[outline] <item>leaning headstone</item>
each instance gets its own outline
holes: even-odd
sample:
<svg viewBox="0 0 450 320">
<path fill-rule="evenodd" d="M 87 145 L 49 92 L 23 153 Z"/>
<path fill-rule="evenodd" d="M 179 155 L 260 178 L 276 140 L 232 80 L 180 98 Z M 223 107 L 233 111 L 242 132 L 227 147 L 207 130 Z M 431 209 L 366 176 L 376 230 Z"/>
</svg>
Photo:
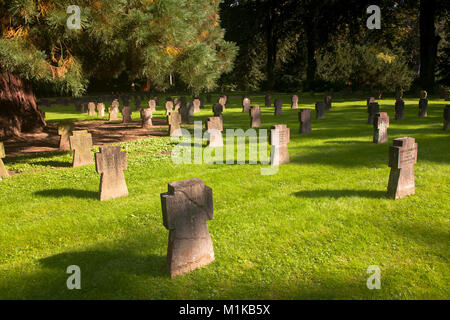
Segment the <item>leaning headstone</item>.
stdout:
<svg viewBox="0 0 450 320">
<path fill-rule="evenodd" d="M 386 112 L 382 112 L 375 115 L 374 121 L 373 126 L 374 124 L 373 142 L 377 144 L 380 144 L 388 142 L 388 132 L 387 130 L 389 126 L 389 117 L 387 113 Z"/>
<path fill-rule="evenodd" d="M 127 123 L 132 122 L 132 116 L 131 118 L 132 111 L 130 107 L 126 106 L 125 105 L 122 109 L 122 121 L 123 123 Z"/>
<path fill-rule="evenodd" d="M 97 106 L 97 113 L 98 117 L 104 117 L 105 115 L 105 107 L 104 103 L 98 103 Z"/>
<path fill-rule="evenodd" d="M 261 111 L 259 106 L 257 104 L 256 106 L 252 106 L 250 109 L 251 124 L 250 125 L 252 128 L 257 127 L 261 127 Z"/>
<path fill-rule="evenodd" d="M 242 106 L 243 106 L 242 112 L 246 113 L 249 112 L 250 108 L 250 99 L 248 97 L 244 97 L 242 102 Z"/>
<path fill-rule="evenodd" d="M 415 193 L 414 166 L 417 162 L 417 158 L 418 146 L 414 138 L 406 137 L 394 139 L 389 151 L 389 166 L 391 170 L 389 178 L 388 189 L 387 193 L 389 198 L 399 199 Z"/>
<path fill-rule="evenodd" d="M 201 111 L 200 109 L 201 103 L 200 99 L 196 98 L 197 99 L 194 99 L 192 103 L 193 105 L 193 113 L 197 113 Z"/>
<path fill-rule="evenodd" d="M 154 99 L 150 99 L 148 102 L 148 105 L 150 109 L 152 112 L 156 112 L 156 101 Z"/>
<path fill-rule="evenodd" d="M 178 136 L 182 136 L 181 130 L 177 130 L 181 128 L 181 114 L 178 112 L 173 112 L 168 115 L 167 120 L 169 127 L 169 136 L 174 137 Z"/>
<path fill-rule="evenodd" d="M 316 115 L 316 119 L 324 119 L 325 117 L 325 103 L 323 102 L 317 102 L 315 106 Z"/>
<path fill-rule="evenodd" d="M 100 201 L 102 201 L 114 199 L 128 195 L 128 191 L 123 170 L 127 169 L 126 151 L 122 151 L 120 146 L 100 146 L 100 152 L 95 154 L 96 162 L 96 171 L 101 174 L 99 196 L 100 194 Z"/>
<path fill-rule="evenodd" d="M 221 147 L 223 146 L 223 142 L 222 131 L 223 131 L 222 120 L 220 117 L 209 117 L 207 122 L 206 123 L 207 131 L 209 135 L 208 144 L 209 147 Z"/>
<path fill-rule="evenodd" d="M 297 95 L 293 95 L 291 99 L 291 109 L 298 109 L 298 97 Z"/>
<path fill-rule="evenodd" d="M 419 101 L 419 117 L 427 117 L 427 113 L 428 99 L 426 98 L 421 98 Z"/>
<path fill-rule="evenodd" d="M 290 161 L 288 149 L 288 144 L 290 141 L 290 129 L 284 124 L 276 125 L 272 126 L 270 137 L 270 143 L 272 147 L 271 150 L 271 161 L 272 165 L 276 166 L 282 164 L 289 163 Z"/>
<path fill-rule="evenodd" d="M 171 113 L 173 112 L 173 108 L 174 104 L 173 102 L 169 100 L 170 101 L 166 101 L 165 106 L 166 112 L 166 116 L 167 116 Z"/>
<path fill-rule="evenodd" d="M 275 112 L 274 113 L 275 116 L 283 114 L 282 113 L 282 100 L 280 99 L 276 99 L 274 103 Z"/>
<path fill-rule="evenodd" d="M 400 98 L 399 97 L 396 101 L 395 106 L 395 120 L 404 120 L 404 111 L 405 105 L 404 101 Z"/>
<path fill-rule="evenodd" d="M 444 130 L 450 130 L 450 105 L 446 105 L 446 107 L 444 109 Z"/>
<path fill-rule="evenodd" d="M 91 148 L 93 144 L 92 141 L 92 135 L 86 130 L 81 130 L 77 131 L 73 131 L 72 136 L 70 136 L 70 146 L 71 150 L 74 150 L 73 167 L 77 167 L 94 163 L 91 153 Z"/>
<path fill-rule="evenodd" d="M 96 114 L 96 110 L 95 112 L 96 106 L 94 102 L 89 102 L 88 107 L 88 115 L 91 116 L 95 116 Z"/>
<path fill-rule="evenodd" d="M 265 107 L 270 107 L 271 105 L 271 96 L 270 94 L 266 94 L 265 97 Z"/>
<path fill-rule="evenodd" d="M 70 137 L 74 128 L 74 124 L 71 122 L 67 121 L 63 121 L 58 124 L 58 135 L 60 136 L 59 149 L 60 150 L 70 150 Z"/>
<path fill-rule="evenodd" d="M 167 270 L 171 277 L 173 277 L 187 273 L 204 266 L 214 261 L 214 252 L 206 221 L 213 219 L 213 204 L 212 189 L 204 184 L 202 180 L 198 178 L 169 183 L 168 186 L 168 193 L 161 193 L 161 203 L 163 215 L 163 224 L 169 231 L 169 237 L 167 255 Z"/>
<path fill-rule="evenodd" d="M 144 109 L 141 109 L 140 113 L 142 122 L 142 127 L 146 129 L 151 128 L 152 126 L 152 112 L 149 107 Z"/>
<path fill-rule="evenodd" d="M 368 106 L 368 119 L 367 123 L 369 124 L 373 124 L 374 123 L 375 115 L 380 112 L 379 104 L 376 102 L 370 102 Z"/>
<path fill-rule="evenodd" d="M 332 109 L 332 97 L 330 95 L 326 95 L 324 100 L 325 104 L 325 110 L 329 111 L 330 110 Z"/>
<path fill-rule="evenodd" d="M 0 181 L 4 178 L 9 177 L 9 174 L 4 164 L 2 159 L 5 158 L 6 154 L 5 155 L 4 143 L 0 141 Z"/>
<path fill-rule="evenodd" d="M 313 110 L 304 108 L 299 110 L 298 116 L 300 124 L 299 133 L 304 134 L 308 134 L 312 132 L 311 124 L 312 112 L 312 111 Z"/>
</svg>

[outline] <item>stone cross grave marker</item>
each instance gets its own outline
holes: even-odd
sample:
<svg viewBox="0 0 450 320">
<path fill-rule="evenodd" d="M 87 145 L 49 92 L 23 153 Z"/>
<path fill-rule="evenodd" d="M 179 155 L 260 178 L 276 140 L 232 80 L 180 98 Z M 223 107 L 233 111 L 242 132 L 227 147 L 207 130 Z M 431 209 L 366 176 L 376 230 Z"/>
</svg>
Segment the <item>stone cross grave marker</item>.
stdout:
<svg viewBox="0 0 450 320">
<path fill-rule="evenodd" d="M 367 123 L 369 124 L 373 124 L 374 122 L 375 115 L 380 112 L 379 104 L 376 102 L 370 102 L 368 106 L 368 119 Z"/>
<path fill-rule="evenodd" d="M 242 102 L 242 106 L 243 106 L 242 112 L 246 113 L 250 111 L 250 103 L 251 103 L 249 98 L 248 97 L 244 97 Z"/>
<path fill-rule="evenodd" d="M 254 127 L 261 127 L 261 111 L 259 106 L 257 104 L 256 106 L 252 106 L 250 109 L 250 114 L 251 122 L 250 126 L 253 128 Z"/>
<path fill-rule="evenodd" d="M 197 99 L 194 99 L 192 103 L 193 103 L 193 113 L 198 113 L 202 110 L 200 110 L 201 103 L 200 99 L 196 98 Z"/>
<path fill-rule="evenodd" d="M 141 109 L 140 113 L 142 122 L 142 127 L 146 129 L 151 128 L 152 126 L 152 112 L 149 107 L 144 109 Z"/>
<path fill-rule="evenodd" d="M 312 132 L 311 123 L 312 114 L 312 110 L 310 109 L 304 108 L 299 110 L 298 116 L 300 123 L 299 133 L 304 134 L 308 134 Z"/>
<path fill-rule="evenodd" d="M 275 116 L 283 114 L 282 113 L 282 106 L 283 104 L 281 99 L 276 99 L 274 103 L 275 112 L 274 113 Z"/>
<path fill-rule="evenodd" d="M 272 126 L 270 137 L 270 142 L 272 147 L 271 150 L 271 163 L 276 166 L 282 164 L 289 163 L 290 161 L 288 149 L 288 144 L 290 141 L 290 129 L 284 124 L 280 124 Z"/>
<path fill-rule="evenodd" d="M 209 117 L 207 122 L 206 123 L 207 131 L 209 135 L 208 144 L 209 147 L 221 147 L 223 146 L 223 142 L 222 131 L 223 131 L 222 120 L 220 117 Z"/>
<path fill-rule="evenodd" d="M 181 127 L 181 114 L 178 112 L 173 112 L 169 114 L 167 118 L 167 121 L 169 125 L 169 136 L 173 137 L 182 136 L 181 130 L 179 130 Z"/>
<path fill-rule="evenodd" d="M 419 101 L 419 117 L 427 117 L 427 113 L 428 99 L 426 98 L 421 98 Z"/>
<path fill-rule="evenodd" d="M 316 102 L 315 108 L 316 114 L 316 119 L 324 119 L 325 117 L 325 103 L 323 102 Z"/>
<path fill-rule="evenodd" d="M 444 109 L 444 130 L 450 130 L 450 105 L 446 105 Z"/>
<path fill-rule="evenodd" d="M 60 135 L 59 150 L 64 150 L 62 151 L 70 150 L 70 137 L 74 128 L 74 124 L 71 122 L 67 121 L 63 121 L 58 124 L 58 135 Z"/>
<path fill-rule="evenodd" d="M 71 150 L 74 150 L 73 167 L 77 167 L 95 163 L 91 154 L 91 148 L 93 144 L 92 139 L 92 135 L 86 130 L 79 130 L 77 131 L 73 131 L 72 136 L 70 136 L 70 146 Z"/>
<path fill-rule="evenodd" d="M 128 195 L 128 191 L 123 170 L 127 169 L 126 151 L 122 151 L 120 146 L 100 146 L 100 152 L 95 154 L 96 162 L 96 171 L 101 174 L 99 194 L 101 202 L 102 201 L 114 199 Z"/>
<path fill-rule="evenodd" d="M 270 94 L 266 94 L 265 97 L 265 107 L 270 107 L 271 105 L 271 96 Z"/>
<path fill-rule="evenodd" d="M 398 98 L 395 103 L 395 120 L 404 120 L 404 111 L 405 105 L 404 101 L 400 98 Z"/>
<path fill-rule="evenodd" d="M 109 111 L 109 121 L 115 121 L 119 120 L 118 114 L 119 112 L 119 102 L 116 98 L 112 103 L 112 104 Z"/>
<path fill-rule="evenodd" d="M 414 166 L 417 162 L 417 158 L 418 146 L 414 138 L 408 137 L 401 138 L 393 139 L 393 144 L 390 148 L 389 153 L 389 167 L 391 167 L 388 186 L 388 192 L 387 190 L 388 197 L 395 199 L 399 199 L 415 193 Z"/>
<path fill-rule="evenodd" d="M 148 105 L 150 109 L 152 112 L 156 112 L 156 101 L 154 99 L 150 99 L 148 102 Z"/>
<path fill-rule="evenodd" d="M 373 142 L 377 144 L 380 144 L 388 142 L 388 136 L 389 118 L 388 114 L 386 112 L 382 112 L 375 115 L 373 124 L 374 128 L 373 138 Z"/>
<path fill-rule="evenodd" d="M 163 224 L 169 231 L 169 237 L 167 255 L 167 270 L 172 277 L 187 273 L 204 266 L 214 261 L 214 252 L 211 239 L 207 225 L 207 220 L 213 220 L 213 204 L 212 189 L 204 184 L 202 180 L 198 178 L 192 178 L 192 179 L 169 183 L 168 186 L 168 193 L 161 193 L 161 202 L 163 217 Z"/>
<path fill-rule="evenodd" d="M 332 109 L 332 97 L 330 95 L 326 95 L 328 96 L 325 96 L 324 100 L 325 106 L 325 110 L 329 111 L 330 110 Z"/>
<path fill-rule="evenodd" d="M 124 123 L 128 123 L 132 122 L 132 120 L 131 116 L 132 112 L 131 108 L 127 106 L 124 106 L 122 109 L 122 122 Z"/>
<path fill-rule="evenodd" d="M 104 117 L 105 115 L 105 107 L 104 103 L 98 103 L 97 106 L 97 113 L 98 117 Z"/>
<path fill-rule="evenodd" d="M 6 157 L 6 155 L 4 147 L 4 144 L 1 140 L 0 142 L 0 180 L 1 182 L 2 178 L 6 178 L 9 177 L 9 174 L 4 164 L 2 159 Z"/>
<path fill-rule="evenodd" d="M 96 110 L 95 112 L 96 106 L 94 102 L 89 102 L 88 107 L 88 115 L 91 116 L 95 116 L 96 114 Z"/>
<path fill-rule="evenodd" d="M 298 101 L 299 99 L 297 95 L 293 95 L 291 99 L 291 109 L 298 109 Z"/>
<path fill-rule="evenodd" d="M 171 100 L 167 101 L 166 100 L 165 106 L 166 112 L 166 116 L 167 116 L 174 111 L 173 110 L 174 105 L 173 101 L 169 101 Z"/>
</svg>

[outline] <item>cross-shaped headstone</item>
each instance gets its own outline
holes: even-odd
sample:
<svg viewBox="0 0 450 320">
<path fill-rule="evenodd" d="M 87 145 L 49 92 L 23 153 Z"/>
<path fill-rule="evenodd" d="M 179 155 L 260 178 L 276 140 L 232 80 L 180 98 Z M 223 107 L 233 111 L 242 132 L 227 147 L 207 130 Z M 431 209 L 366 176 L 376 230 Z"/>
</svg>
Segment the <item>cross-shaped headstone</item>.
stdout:
<svg viewBox="0 0 450 320">
<path fill-rule="evenodd" d="M 243 107 L 242 112 L 245 112 L 246 113 L 250 111 L 250 103 L 251 103 L 249 98 L 248 97 L 244 97 L 242 103 Z"/>
<path fill-rule="evenodd" d="M 98 117 L 104 117 L 105 115 L 105 107 L 104 103 L 98 103 L 97 106 L 97 111 Z"/>
<path fill-rule="evenodd" d="M 180 136 L 182 136 L 182 133 L 180 129 L 181 127 L 181 114 L 178 112 L 173 112 L 169 114 L 167 118 L 167 121 L 169 125 L 169 136 L 175 137 Z"/>
<path fill-rule="evenodd" d="M 58 135 L 60 135 L 59 150 L 70 150 L 70 137 L 74 128 L 74 124 L 71 122 L 65 121 L 63 121 L 58 124 Z"/>
<path fill-rule="evenodd" d="M 325 117 L 325 103 L 323 102 L 316 102 L 315 108 L 316 114 L 316 119 L 324 119 Z"/>
<path fill-rule="evenodd" d="M 91 116 L 95 116 L 96 114 L 96 110 L 95 112 L 96 106 L 94 102 L 89 102 L 88 107 L 88 115 Z"/>
<path fill-rule="evenodd" d="M 161 193 L 161 202 L 163 217 L 163 224 L 169 231 L 169 241 L 167 253 L 167 270 L 172 277 L 187 273 L 195 269 L 206 265 L 214 261 L 214 252 L 206 221 L 213 219 L 213 204 L 212 189 L 204 184 L 202 180 L 198 178 L 192 178 L 192 179 L 169 183 L 168 186 L 168 193 Z"/>
<path fill-rule="evenodd" d="M 265 107 L 270 107 L 271 105 L 271 96 L 270 94 L 266 94 L 265 97 Z"/>
<path fill-rule="evenodd" d="M 376 114 L 380 112 L 379 104 L 376 102 L 369 102 L 368 109 L 368 119 L 367 123 L 369 124 L 373 124 L 374 122 L 373 123 Z"/>
<path fill-rule="evenodd" d="M 122 109 L 122 121 L 123 123 L 127 123 L 132 122 L 132 118 L 131 117 L 132 111 L 130 107 L 126 106 L 125 105 Z"/>
<path fill-rule="evenodd" d="M 166 112 L 166 116 L 167 116 L 171 113 L 173 112 L 173 107 L 174 105 L 172 101 L 166 101 L 165 106 Z"/>
<path fill-rule="evenodd" d="M 154 99 L 150 99 L 148 102 L 148 105 L 150 109 L 152 112 L 156 112 L 156 101 Z"/>
<path fill-rule="evenodd" d="M 299 110 L 298 117 L 300 122 L 300 126 L 299 131 L 301 134 L 308 134 L 312 132 L 311 125 L 312 111 L 313 110 L 304 108 Z"/>
<path fill-rule="evenodd" d="M 274 106 L 275 110 L 274 115 L 281 115 L 282 113 L 282 100 L 280 99 L 276 99 L 274 103 Z"/>
<path fill-rule="evenodd" d="M 400 98 L 398 98 L 395 103 L 395 120 L 404 120 L 404 111 L 405 105 L 404 101 Z"/>
<path fill-rule="evenodd" d="M 450 130 L 450 105 L 446 105 L 446 107 L 444 109 L 444 115 L 443 113 L 444 119 L 444 130 Z"/>
<path fill-rule="evenodd" d="M 5 178 L 9 176 L 9 174 L 4 164 L 2 159 L 6 157 L 6 155 L 4 147 L 4 143 L 0 141 L 0 181 L 3 179 L 1 178 Z"/>
<path fill-rule="evenodd" d="M 200 99 L 196 98 L 197 99 L 194 99 L 192 103 L 193 103 L 193 108 L 194 106 L 193 111 L 195 113 L 197 113 L 201 111 L 200 109 L 201 103 Z"/>
<path fill-rule="evenodd" d="M 141 117 L 142 123 L 143 128 L 147 129 L 152 127 L 152 112 L 150 108 L 144 108 L 146 109 L 141 109 L 140 113 Z"/>
<path fill-rule="evenodd" d="M 387 113 L 386 112 L 382 112 L 375 115 L 374 121 L 373 126 L 374 124 L 373 142 L 377 144 L 380 144 L 388 142 L 388 132 L 387 130 L 389 126 L 389 117 Z"/>
<path fill-rule="evenodd" d="M 299 99 L 297 95 L 293 95 L 291 99 L 291 109 L 297 109 L 298 107 L 298 101 Z"/>
<path fill-rule="evenodd" d="M 290 130 L 285 124 L 276 125 L 272 126 L 270 138 L 270 142 L 272 147 L 271 150 L 271 161 L 272 165 L 276 166 L 282 164 L 291 162 L 290 161 L 288 149 L 288 144 L 290 141 Z"/>
<path fill-rule="evenodd" d="M 389 178 L 388 189 L 387 193 L 389 198 L 397 199 L 402 198 L 415 193 L 414 166 L 417 162 L 417 158 L 418 146 L 414 138 L 408 137 L 404 137 L 402 138 L 394 139 L 389 151 L 389 166 L 391 170 Z"/>
<path fill-rule="evenodd" d="M 114 199 L 128 195 L 128 191 L 123 171 L 127 169 L 126 151 L 122 151 L 120 146 L 100 146 L 100 152 L 95 154 L 96 162 L 96 171 L 101 174 L 100 187 L 100 199 L 101 201 Z"/>
<path fill-rule="evenodd" d="M 94 163 L 91 153 L 91 148 L 93 144 L 92 141 L 92 135 L 86 130 L 80 130 L 76 131 L 73 131 L 73 135 L 70 138 L 70 146 L 71 150 L 74 150 L 73 167 L 77 167 Z"/>
<path fill-rule="evenodd" d="M 261 111 L 259 106 L 257 104 L 256 106 L 252 106 L 250 109 L 250 115 L 251 121 L 250 125 L 252 128 L 255 127 L 260 127 L 261 125 Z"/>
<path fill-rule="evenodd" d="M 223 145 L 223 140 L 222 133 L 223 129 L 222 120 L 220 117 L 209 117 L 207 122 L 206 123 L 207 131 L 209 135 L 209 141 L 208 146 L 211 147 L 222 147 Z"/>
</svg>

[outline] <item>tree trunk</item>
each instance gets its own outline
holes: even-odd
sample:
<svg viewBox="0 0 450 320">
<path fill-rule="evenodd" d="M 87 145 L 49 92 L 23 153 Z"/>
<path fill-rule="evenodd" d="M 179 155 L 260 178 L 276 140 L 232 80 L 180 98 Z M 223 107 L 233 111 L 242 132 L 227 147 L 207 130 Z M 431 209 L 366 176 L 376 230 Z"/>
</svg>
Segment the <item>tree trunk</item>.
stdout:
<svg viewBox="0 0 450 320">
<path fill-rule="evenodd" d="M 315 23 L 311 21 L 311 23 L 308 23 L 305 29 L 306 33 L 307 41 L 307 75 L 306 79 L 307 89 L 311 91 L 315 89 L 314 86 L 315 77 L 317 68 L 317 64 L 315 55 L 316 47 L 316 28 L 311 24 Z"/>
<path fill-rule="evenodd" d="M 36 100 L 32 90 L 31 82 L 19 78 L 13 74 L 5 73 L 0 71 L 0 138 L 2 138 L 13 135 L 19 135 L 23 132 L 29 132 L 42 130 L 46 125 L 43 115 L 36 105 Z"/>
<path fill-rule="evenodd" d="M 272 1 L 269 1 L 269 5 L 267 19 L 266 41 L 267 43 L 267 62 L 266 66 L 267 70 L 267 86 L 269 90 L 273 89 L 275 80 L 274 77 L 274 69 L 276 60 L 277 50 L 277 40 L 274 36 L 274 20 L 275 18 L 274 5 Z"/>
<path fill-rule="evenodd" d="M 439 40 L 435 32 L 436 0 L 421 0 L 420 3 L 419 24 L 420 28 L 420 84 L 424 90 L 432 91 L 435 84 L 435 72 L 437 52 L 437 47 Z"/>
</svg>

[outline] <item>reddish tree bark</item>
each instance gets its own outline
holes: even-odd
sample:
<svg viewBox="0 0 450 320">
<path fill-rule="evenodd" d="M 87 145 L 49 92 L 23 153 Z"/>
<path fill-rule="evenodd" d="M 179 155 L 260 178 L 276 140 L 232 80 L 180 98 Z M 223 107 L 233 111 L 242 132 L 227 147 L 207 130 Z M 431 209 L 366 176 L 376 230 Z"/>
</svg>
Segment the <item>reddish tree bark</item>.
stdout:
<svg viewBox="0 0 450 320">
<path fill-rule="evenodd" d="M 32 86 L 30 82 L 22 79 L 12 74 L 6 73 L 2 73 L 0 69 L 0 138 L 13 135 L 19 135 L 23 132 L 29 132 L 42 130 L 46 125 L 44 118 L 37 106 L 35 97 L 32 90 Z"/>
</svg>

